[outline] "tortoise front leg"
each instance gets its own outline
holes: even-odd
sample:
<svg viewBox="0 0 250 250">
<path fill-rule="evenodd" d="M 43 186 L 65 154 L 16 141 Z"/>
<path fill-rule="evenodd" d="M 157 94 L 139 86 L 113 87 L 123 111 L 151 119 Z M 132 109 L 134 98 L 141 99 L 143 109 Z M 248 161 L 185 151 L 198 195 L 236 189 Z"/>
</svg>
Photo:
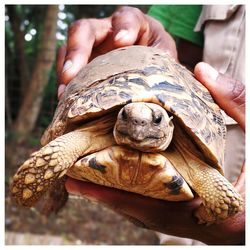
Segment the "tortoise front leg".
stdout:
<svg viewBox="0 0 250 250">
<path fill-rule="evenodd" d="M 233 185 L 223 176 L 215 169 L 208 165 L 202 162 L 197 161 L 195 165 L 189 158 L 188 164 L 189 172 L 187 172 L 189 175 L 189 182 L 186 178 L 190 185 L 201 198 L 203 203 L 195 213 L 195 215 L 198 219 L 200 224 L 204 223 L 209 224 L 223 220 L 229 217 L 234 215 L 239 212 L 243 210 L 243 201 L 239 193 L 235 189 Z M 198 172 L 195 168 L 199 168 Z"/>
<path fill-rule="evenodd" d="M 97 150 L 97 151 L 114 144 L 112 133 L 102 134 L 93 133 L 86 131 L 73 131 L 57 138 L 46 145 L 38 151 L 32 154 L 30 158 L 22 164 L 22 165 L 17 171 L 13 178 L 13 181 L 11 187 L 11 191 L 12 195 L 18 204 L 25 206 L 33 206 L 48 189 L 53 186 L 56 180 L 64 176 L 68 170 L 75 162 L 79 157 Z"/>
</svg>

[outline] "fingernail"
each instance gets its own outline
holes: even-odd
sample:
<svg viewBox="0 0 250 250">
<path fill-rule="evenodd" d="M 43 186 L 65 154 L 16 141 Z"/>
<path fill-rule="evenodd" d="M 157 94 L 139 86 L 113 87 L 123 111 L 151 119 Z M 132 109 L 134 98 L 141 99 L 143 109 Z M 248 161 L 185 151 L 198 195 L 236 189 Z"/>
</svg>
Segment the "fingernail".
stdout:
<svg viewBox="0 0 250 250">
<path fill-rule="evenodd" d="M 128 30 L 123 30 L 125 29 L 121 30 L 116 34 L 116 35 L 114 39 L 116 41 L 117 41 L 126 37 L 128 33 Z"/>
<path fill-rule="evenodd" d="M 64 64 L 62 72 L 63 73 L 68 70 L 68 69 L 72 67 L 73 63 L 71 60 L 67 60 Z"/>
<path fill-rule="evenodd" d="M 66 85 L 62 84 L 60 84 L 58 88 L 57 94 L 58 96 L 59 101 L 61 97 L 64 92 L 64 91 L 66 87 Z"/>
<path fill-rule="evenodd" d="M 207 78 L 209 78 L 214 81 L 216 81 L 219 74 L 219 72 L 211 66 L 208 64 L 207 63 L 203 63 L 202 66 L 202 70 L 204 74 L 205 74 Z"/>
</svg>

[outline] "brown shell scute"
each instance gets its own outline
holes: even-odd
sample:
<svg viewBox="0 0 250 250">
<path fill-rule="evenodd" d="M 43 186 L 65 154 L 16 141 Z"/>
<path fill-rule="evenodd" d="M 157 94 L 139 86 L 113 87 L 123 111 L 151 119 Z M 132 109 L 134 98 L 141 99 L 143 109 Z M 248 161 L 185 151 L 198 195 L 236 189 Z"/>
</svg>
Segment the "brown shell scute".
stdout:
<svg viewBox="0 0 250 250">
<path fill-rule="evenodd" d="M 176 62 L 167 54 L 159 49 L 140 46 L 133 46 L 121 49 L 118 49 L 97 58 L 87 65 L 67 87 L 47 134 L 50 133 L 50 140 L 55 138 L 54 131 L 64 133 L 63 129 L 56 129 L 58 123 L 65 124 L 65 129 L 69 122 L 73 122 L 86 119 L 90 117 L 97 117 L 129 102 L 151 102 L 156 103 L 164 107 L 168 111 L 173 113 L 206 156 L 211 159 L 212 164 L 223 166 L 225 135 L 225 128 L 224 121 L 219 108 L 213 101 L 211 96 L 205 87 L 194 78 L 191 72 Z"/>
</svg>

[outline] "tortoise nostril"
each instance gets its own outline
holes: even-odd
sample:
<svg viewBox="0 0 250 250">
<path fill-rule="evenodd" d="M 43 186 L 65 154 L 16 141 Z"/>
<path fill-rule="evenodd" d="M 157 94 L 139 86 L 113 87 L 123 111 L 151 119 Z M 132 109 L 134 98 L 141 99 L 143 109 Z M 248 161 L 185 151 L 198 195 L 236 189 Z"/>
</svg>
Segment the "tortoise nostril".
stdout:
<svg viewBox="0 0 250 250">
<path fill-rule="evenodd" d="M 132 120 L 133 124 L 136 125 L 145 126 L 147 123 L 147 121 L 143 119 L 135 118 L 133 119 Z"/>
</svg>

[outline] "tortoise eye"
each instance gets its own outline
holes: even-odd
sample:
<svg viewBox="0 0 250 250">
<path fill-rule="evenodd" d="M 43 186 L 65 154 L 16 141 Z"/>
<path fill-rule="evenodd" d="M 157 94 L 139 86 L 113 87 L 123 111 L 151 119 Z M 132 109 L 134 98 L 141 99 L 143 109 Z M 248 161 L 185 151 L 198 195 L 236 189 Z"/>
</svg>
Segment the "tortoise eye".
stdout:
<svg viewBox="0 0 250 250">
<path fill-rule="evenodd" d="M 162 119 L 162 115 L 157 115 L 159 116 L 154 117 L 154 122 L 153 120 L 154 124 L 159 125 L 161 123 Z"/>
<path fill-rule="evenodd" d="M 124 108 L 121 114 L 121 115 L 123 119 L 123 120 L 127 120 L 127 112 L 126 114 L 125 108 Z"/>
</svg>

